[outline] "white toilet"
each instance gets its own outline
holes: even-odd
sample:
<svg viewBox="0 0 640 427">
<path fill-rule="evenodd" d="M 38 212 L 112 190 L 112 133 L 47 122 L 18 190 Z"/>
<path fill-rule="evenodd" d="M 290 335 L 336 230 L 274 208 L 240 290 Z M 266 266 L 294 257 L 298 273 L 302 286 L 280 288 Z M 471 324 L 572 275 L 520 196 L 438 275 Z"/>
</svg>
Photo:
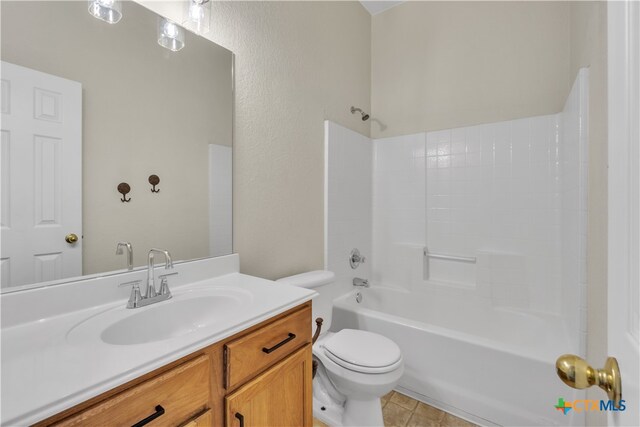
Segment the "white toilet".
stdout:
<svg viewBox="0 0 640 427">
<path fill-rule="evenodd" d="M 313 319 L 320 317 L 324 320 L 320 337 L 313 346 L 313 356 L 318 362 L 318 369 L 313 382 L 313 412 L 315 417 L 332 426 L 383 426 L 383 421 L 380 397 L 392 390 L 401 378 L 404 370 L 404 363 L 399 347 L 391 340 L 378 334 L 359 330 L 347 329 L 336 332 L 330 332 L 332 309 L 334 273 L 329 271 L 315 271 L 279 279 L 278 282 L 313 289 L 320 295 L 313 300 Z"/>
</svg>

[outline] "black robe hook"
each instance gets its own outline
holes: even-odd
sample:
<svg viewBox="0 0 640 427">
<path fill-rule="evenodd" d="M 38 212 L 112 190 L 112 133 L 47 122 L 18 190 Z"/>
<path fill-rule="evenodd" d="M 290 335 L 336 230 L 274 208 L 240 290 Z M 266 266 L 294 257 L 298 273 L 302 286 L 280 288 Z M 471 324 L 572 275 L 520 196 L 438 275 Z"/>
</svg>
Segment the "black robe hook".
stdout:
<svg viewBox="0 0 640 427">
<path fill-rule="evenodd" d="M 151 190 L 151 192 L 156 193 L 160 192 L 160 188 L 156 190 L 156 185 L 158 185 L 160 181 L 160 178 L 156 175 L 150 175 L 148 179 L 149 183 L 154 187 Z"/>
<path fill-rule="evenodd" d="M 118 192 L 122 194 L 122 198 L 120 199 L 123 203 L 126 202 L 130 202 L 131 198 L 127 199 L 126 195 L 131 191 L 130 185 L 124 182 L 119 184 L 117 188 Z"/>
</svg>

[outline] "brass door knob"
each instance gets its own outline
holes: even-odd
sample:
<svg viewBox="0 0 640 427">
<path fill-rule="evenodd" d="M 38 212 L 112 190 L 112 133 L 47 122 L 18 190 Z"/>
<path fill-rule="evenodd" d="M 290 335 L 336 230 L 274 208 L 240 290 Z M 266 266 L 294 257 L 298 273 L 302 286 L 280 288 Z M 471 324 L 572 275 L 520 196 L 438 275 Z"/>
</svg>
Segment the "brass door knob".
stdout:
<svg viewBox="0 0 640 427">
<path fill-rule="evenodd" d="M 596 385 L 603 389 L 607 393 L 609 400 L 613 401 L 615 406 L 618 407 L 621 397 L 621 381 L 619 367 L 616 359 L 612 357 L 608 358 L 603 369 L 594 369 L 583 359 L 575 355 L 569 354 L 565 354 L 558 358 L 556 362 L 556 366 L 557 374 L 564 383 L 573 388 L 580 389 L 584 389 Z"/>
<path fill-rule="evenodd" d="M 65 241 L 70 244 L 73 244 L 77 242 L 78 241 L 78 237 L 76 234 L 72 233 L 65 236 Z"/>
</svg>

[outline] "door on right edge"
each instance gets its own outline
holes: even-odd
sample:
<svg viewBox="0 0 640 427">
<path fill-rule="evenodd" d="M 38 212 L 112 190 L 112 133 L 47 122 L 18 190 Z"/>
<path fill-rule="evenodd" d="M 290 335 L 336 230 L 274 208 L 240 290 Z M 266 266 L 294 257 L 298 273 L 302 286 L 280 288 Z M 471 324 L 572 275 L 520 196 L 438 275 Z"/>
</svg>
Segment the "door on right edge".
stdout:
<svg viewBox="0 0 640 427">
<path fill-rule="evenodd" d="M 618 360 L 622 382 L 622 397 L 626 405 L 625 411 L 608 412 L 608 425 L 615 426 L 631 425 L 640 426 L 640 207 L 640 2 L 634 1 L 608 2 L 608 96 L 609 131 L 608 214 L 608 354 Z"/>
</svg>

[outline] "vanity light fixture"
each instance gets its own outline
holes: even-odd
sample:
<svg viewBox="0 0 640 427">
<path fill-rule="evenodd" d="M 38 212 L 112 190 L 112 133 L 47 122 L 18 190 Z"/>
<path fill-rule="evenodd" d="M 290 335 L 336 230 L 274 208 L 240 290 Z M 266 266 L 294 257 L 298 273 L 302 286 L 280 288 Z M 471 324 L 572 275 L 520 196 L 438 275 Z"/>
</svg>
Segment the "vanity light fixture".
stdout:
<svg viewBox="0 0 640 427">
<path fill-rule="evenodd" d="M 114 24 L 120 21 L 122 17 L 122 2 L 119 0 L 89 0 L 88 12 L 93 16 L 110 24 Z"/>
<path fill-rule="evenodd" d="M 174 22 L 166 18 L 158 17 L 158 43 L 163 47 L 175 52 L 181 50 L 185 44 L 185 32 L 183 28 Z"/>
<path fill-rule="evenodd" d="M 203 34 L 209 32 L 210 28 L 211 12 L 211 0 L 188 0 L 185 4 L 185 9 L 183 23 L 184 27 L 199 34 Z"/>
</svg>

